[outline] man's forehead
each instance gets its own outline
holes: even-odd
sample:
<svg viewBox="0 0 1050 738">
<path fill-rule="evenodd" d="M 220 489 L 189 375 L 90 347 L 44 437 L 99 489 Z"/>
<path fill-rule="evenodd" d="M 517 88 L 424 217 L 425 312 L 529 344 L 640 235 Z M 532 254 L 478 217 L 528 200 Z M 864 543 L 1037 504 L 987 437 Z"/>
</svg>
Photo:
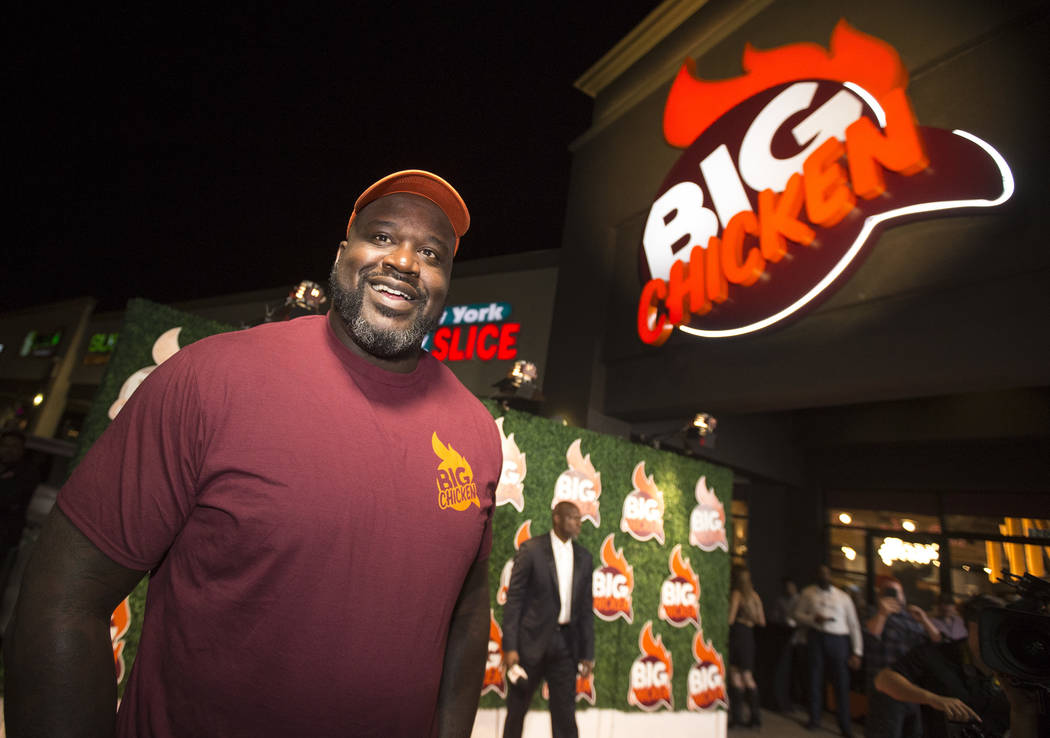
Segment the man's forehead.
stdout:
<svg viewBox="0 0 1050 738">
<path fill-rule="evenodd" d="M 355 221 L 363 224 L 384 220 L 397 224 L 408 218 L 424 217 L 429 228 L 435 231 L 434 235 L 451 245 L 455 240 L 455 231 L 445 212 L 434 202 L 423 196 L 411 193 L 394 193 L 377 199 L 363 208 Z"/>
</svg>

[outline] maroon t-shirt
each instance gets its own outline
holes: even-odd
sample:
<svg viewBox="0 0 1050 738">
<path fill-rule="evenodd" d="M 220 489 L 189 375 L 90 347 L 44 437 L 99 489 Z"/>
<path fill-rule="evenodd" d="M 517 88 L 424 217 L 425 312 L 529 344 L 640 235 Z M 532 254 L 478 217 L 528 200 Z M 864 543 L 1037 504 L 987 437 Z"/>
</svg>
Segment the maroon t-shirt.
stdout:
<svg viewBox="0 0 1050 738">
<path fill-rule="evenodd" d="M 338 341 L 325 317 L 309 317 L 204 339 L 178 352 L 150 375 L 84 459 L 58 497 L 59 508 L 109 557 L 126 567 L 152 571 L 141 643 L 118 719 L 120 736 L 427 736 L 431 730 L 451 613 L 470 564 L 489 555 L 495 487 L 501 470 L 500 437 L 491 416 L 442 364 L 426 354 L 411 374 L 388 373 L 355 356 Z"/>
</svg>

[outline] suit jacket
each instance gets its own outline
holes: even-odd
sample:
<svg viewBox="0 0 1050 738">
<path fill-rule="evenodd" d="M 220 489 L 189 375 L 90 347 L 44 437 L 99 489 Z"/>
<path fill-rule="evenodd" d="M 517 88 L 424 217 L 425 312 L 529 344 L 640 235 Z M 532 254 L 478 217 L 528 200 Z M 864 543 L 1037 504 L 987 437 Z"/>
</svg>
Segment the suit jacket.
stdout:
<svg viewBox="0 0 1050 738">
<path fill-rule="evenodd" d="M 526 664 L 539 662 L 558 626 L 557 620 L 561 605 L 556 568 L 550 535 L 545 534 L 531 539 L 523 544 L 515 557 L 503 617 L 503 647 L 505 651 L 518 651 L 521 661 Z M 592 588 L 593 560 L 591 554 L 577 542 L 573 540 L 573 571 L 569 642 L 575 659 L 594 661 L 593 601 Z"/>
</svg>

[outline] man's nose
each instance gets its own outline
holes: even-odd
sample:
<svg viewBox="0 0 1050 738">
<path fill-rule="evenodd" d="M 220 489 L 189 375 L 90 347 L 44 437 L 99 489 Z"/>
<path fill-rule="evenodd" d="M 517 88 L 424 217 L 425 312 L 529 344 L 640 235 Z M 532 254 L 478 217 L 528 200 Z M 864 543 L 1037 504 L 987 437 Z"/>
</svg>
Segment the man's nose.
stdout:
<svg viewBox="0 0 1050 738">
<path fill-rule="evenodd" d="M 419 271 L 419 260 L 416 247 L 412 241 L 402 241 L 397 247 L 388 252 L 383 259 L 383 264 L 400 272 L 405 273 L 417 274 Z"/>
</svg>

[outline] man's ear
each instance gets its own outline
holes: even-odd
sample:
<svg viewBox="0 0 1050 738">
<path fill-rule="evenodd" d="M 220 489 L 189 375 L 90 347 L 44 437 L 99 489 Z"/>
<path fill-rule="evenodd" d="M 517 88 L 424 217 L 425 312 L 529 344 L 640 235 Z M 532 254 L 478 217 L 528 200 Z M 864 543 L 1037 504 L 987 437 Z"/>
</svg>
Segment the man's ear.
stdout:
<svg viewBox="0 0 1050 738">
<path fill-rule="evenodd" d="M 344 240 L 339 243 L 339 245 L 336 258 L 338 259 L 340 257 L 344 250 L 348 245 L 348 241 Z"/>
</svg>

